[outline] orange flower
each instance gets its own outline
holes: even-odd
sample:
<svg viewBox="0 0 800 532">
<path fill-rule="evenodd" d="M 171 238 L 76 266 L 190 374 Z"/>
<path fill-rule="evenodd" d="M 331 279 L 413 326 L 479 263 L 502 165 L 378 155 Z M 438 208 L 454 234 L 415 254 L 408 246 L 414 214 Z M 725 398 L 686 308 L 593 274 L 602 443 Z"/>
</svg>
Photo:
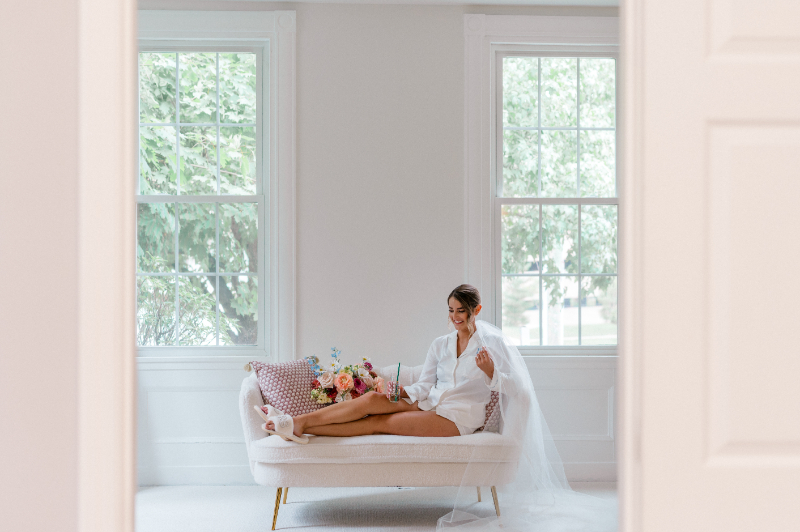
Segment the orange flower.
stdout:
<svg viewBox="0 0 800 532">
<path fill-rule="evenodd" d="M 345 392 L 353 388 L 354 383 L 353 378 L 351 375 L 345 372 L 340 372 L 336 377 L 334 382 L 337 389 L 340 393 Z"/>
</svg>

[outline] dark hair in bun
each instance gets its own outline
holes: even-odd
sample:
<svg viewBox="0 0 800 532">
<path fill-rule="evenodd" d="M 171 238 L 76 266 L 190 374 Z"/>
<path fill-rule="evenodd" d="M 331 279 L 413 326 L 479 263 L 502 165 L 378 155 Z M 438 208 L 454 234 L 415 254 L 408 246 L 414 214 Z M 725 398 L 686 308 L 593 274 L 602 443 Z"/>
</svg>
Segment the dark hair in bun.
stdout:
<svg viewBox="0 0 800 532">
<path fill-rule="evenodd" d="M 477 307 L 481 304 L 481 300 L 479 292 L 474 286 L 467 284 L 462 284 L 452 290 L 447 299 L 448 303 L 451 298 L 455 298 L 459 302 L 467 309 L 468 318 L 472 319 L 475 313 Z"/>
</svg>

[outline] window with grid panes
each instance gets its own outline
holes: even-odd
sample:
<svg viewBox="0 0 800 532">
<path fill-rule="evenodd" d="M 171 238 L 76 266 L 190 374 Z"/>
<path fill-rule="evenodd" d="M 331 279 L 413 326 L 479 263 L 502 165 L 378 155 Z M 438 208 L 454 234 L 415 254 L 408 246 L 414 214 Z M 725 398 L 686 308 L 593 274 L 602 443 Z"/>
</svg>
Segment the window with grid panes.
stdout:
<svg viewBox="0 0 800 532">
<path fill-rule="evenodd" d="M 265 74 L 261 50 L 160 50 L 139 52 L 140 129 L 139 134 L 139 172 L 137 204 L 137 339 L 138 346 L 255 346 L 264 341 L 259 325 L 262 294 L 261 285 L 264 197 L 262 192 L 263 172 L 262 137 L 261 92 L 267 85 L 258 80 Z"/>
<path fill-rule="evenodd" d="M 616 62 L 614 57 L 590 56 L 575 57 L 518 55 L 501 55 L 497 64 L 502 84 L 498 93 L 498 125 L 503 130 L 498 134 L 497 201 L 500 235 L 498 293 L 503 331 L 519 346 L 615 346 L 617 342 L 617 246 L 618 202 L 616 181 Z"/>
</svg>

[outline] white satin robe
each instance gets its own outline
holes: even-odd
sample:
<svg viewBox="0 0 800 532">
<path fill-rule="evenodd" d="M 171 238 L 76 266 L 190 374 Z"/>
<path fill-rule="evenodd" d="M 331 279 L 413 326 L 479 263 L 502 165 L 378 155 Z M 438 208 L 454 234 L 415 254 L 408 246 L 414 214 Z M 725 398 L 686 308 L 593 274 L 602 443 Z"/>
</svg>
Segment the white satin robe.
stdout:
<svg viewBox="0 0 800 532">
<path fill-rule="evenodd" d="M 476 356 L 482 345 L 477 334 L 473 335 L 461 356 L 457 358 L 457 330 L 452 333 L 435 339 L 430 347 L 418 382 L 404 388 L 410 399 L 405 400 L 410 403 L 419 401 L 418 405 L 421 410 L 434 410 L 439 415 L 454 422 L 462 435 L 469 434 L 484 425 L 486 404 L 490 401 L 490 391 L 498 391 L 501 382 L 508 379 L 503 373 L 502 357 L 492 356 L 491 349 L 489 352 L 495 364 L 492 380 L 476 365 Z"/>
</svg>

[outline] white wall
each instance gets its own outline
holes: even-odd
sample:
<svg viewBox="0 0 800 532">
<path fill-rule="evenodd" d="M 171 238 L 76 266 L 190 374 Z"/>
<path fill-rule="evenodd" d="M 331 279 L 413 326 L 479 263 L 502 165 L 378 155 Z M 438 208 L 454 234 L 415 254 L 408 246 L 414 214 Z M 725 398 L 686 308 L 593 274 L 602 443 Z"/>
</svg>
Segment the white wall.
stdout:
<svg viewBox="0 0 800 532">
<path fill-rule="evenodd" d="M 0 307 L 0 449 L 0 472 L 0 513 L 3 530 L 48 530 L 69 531 L 77 529 L 77 459 L 78 455 L 77 404 L 77 257 L 77 223 L 78 47 L 77 2 L 68 0 L 61 2 L 4 4 L 0 23 L 0 47 L 3 57 L 3 80 L 0 84 L 0 116 L 4 117 L 0 135 L 0 184 L 0 278 L 4 279 Z M 45 494 L 47 511 L 41 511 Z"/>
<path fill-rule="evenodd" d="M 463 224 L 463 75 L 464 61 L 463 14 L 467 12 L 508 13 L 510 9 L 455 6 L 408 6 L 171 2 L 140 2 L 141 8 L 297 9 L 297 356 L 327 355 L 335 345 L 347 361 L 369 356 L 380 366 L 401 362 L 410 365 L 422 364 L 431 340 L 447 332 L 446 294 L 464 279 Z M 243 361 L 168 363 L 140 360 L 140 483 L 250 483 L 236 403 Z M 536 386 L 543 386 L 543 403 L 572 478 L 614 479 L 613 417 L 614 361 L 545 360 L 531 361 Z M 516 7 L 509 12 L 552 14 L 615 14 L 615 10 L 533 10 Z"/>
</svg>

